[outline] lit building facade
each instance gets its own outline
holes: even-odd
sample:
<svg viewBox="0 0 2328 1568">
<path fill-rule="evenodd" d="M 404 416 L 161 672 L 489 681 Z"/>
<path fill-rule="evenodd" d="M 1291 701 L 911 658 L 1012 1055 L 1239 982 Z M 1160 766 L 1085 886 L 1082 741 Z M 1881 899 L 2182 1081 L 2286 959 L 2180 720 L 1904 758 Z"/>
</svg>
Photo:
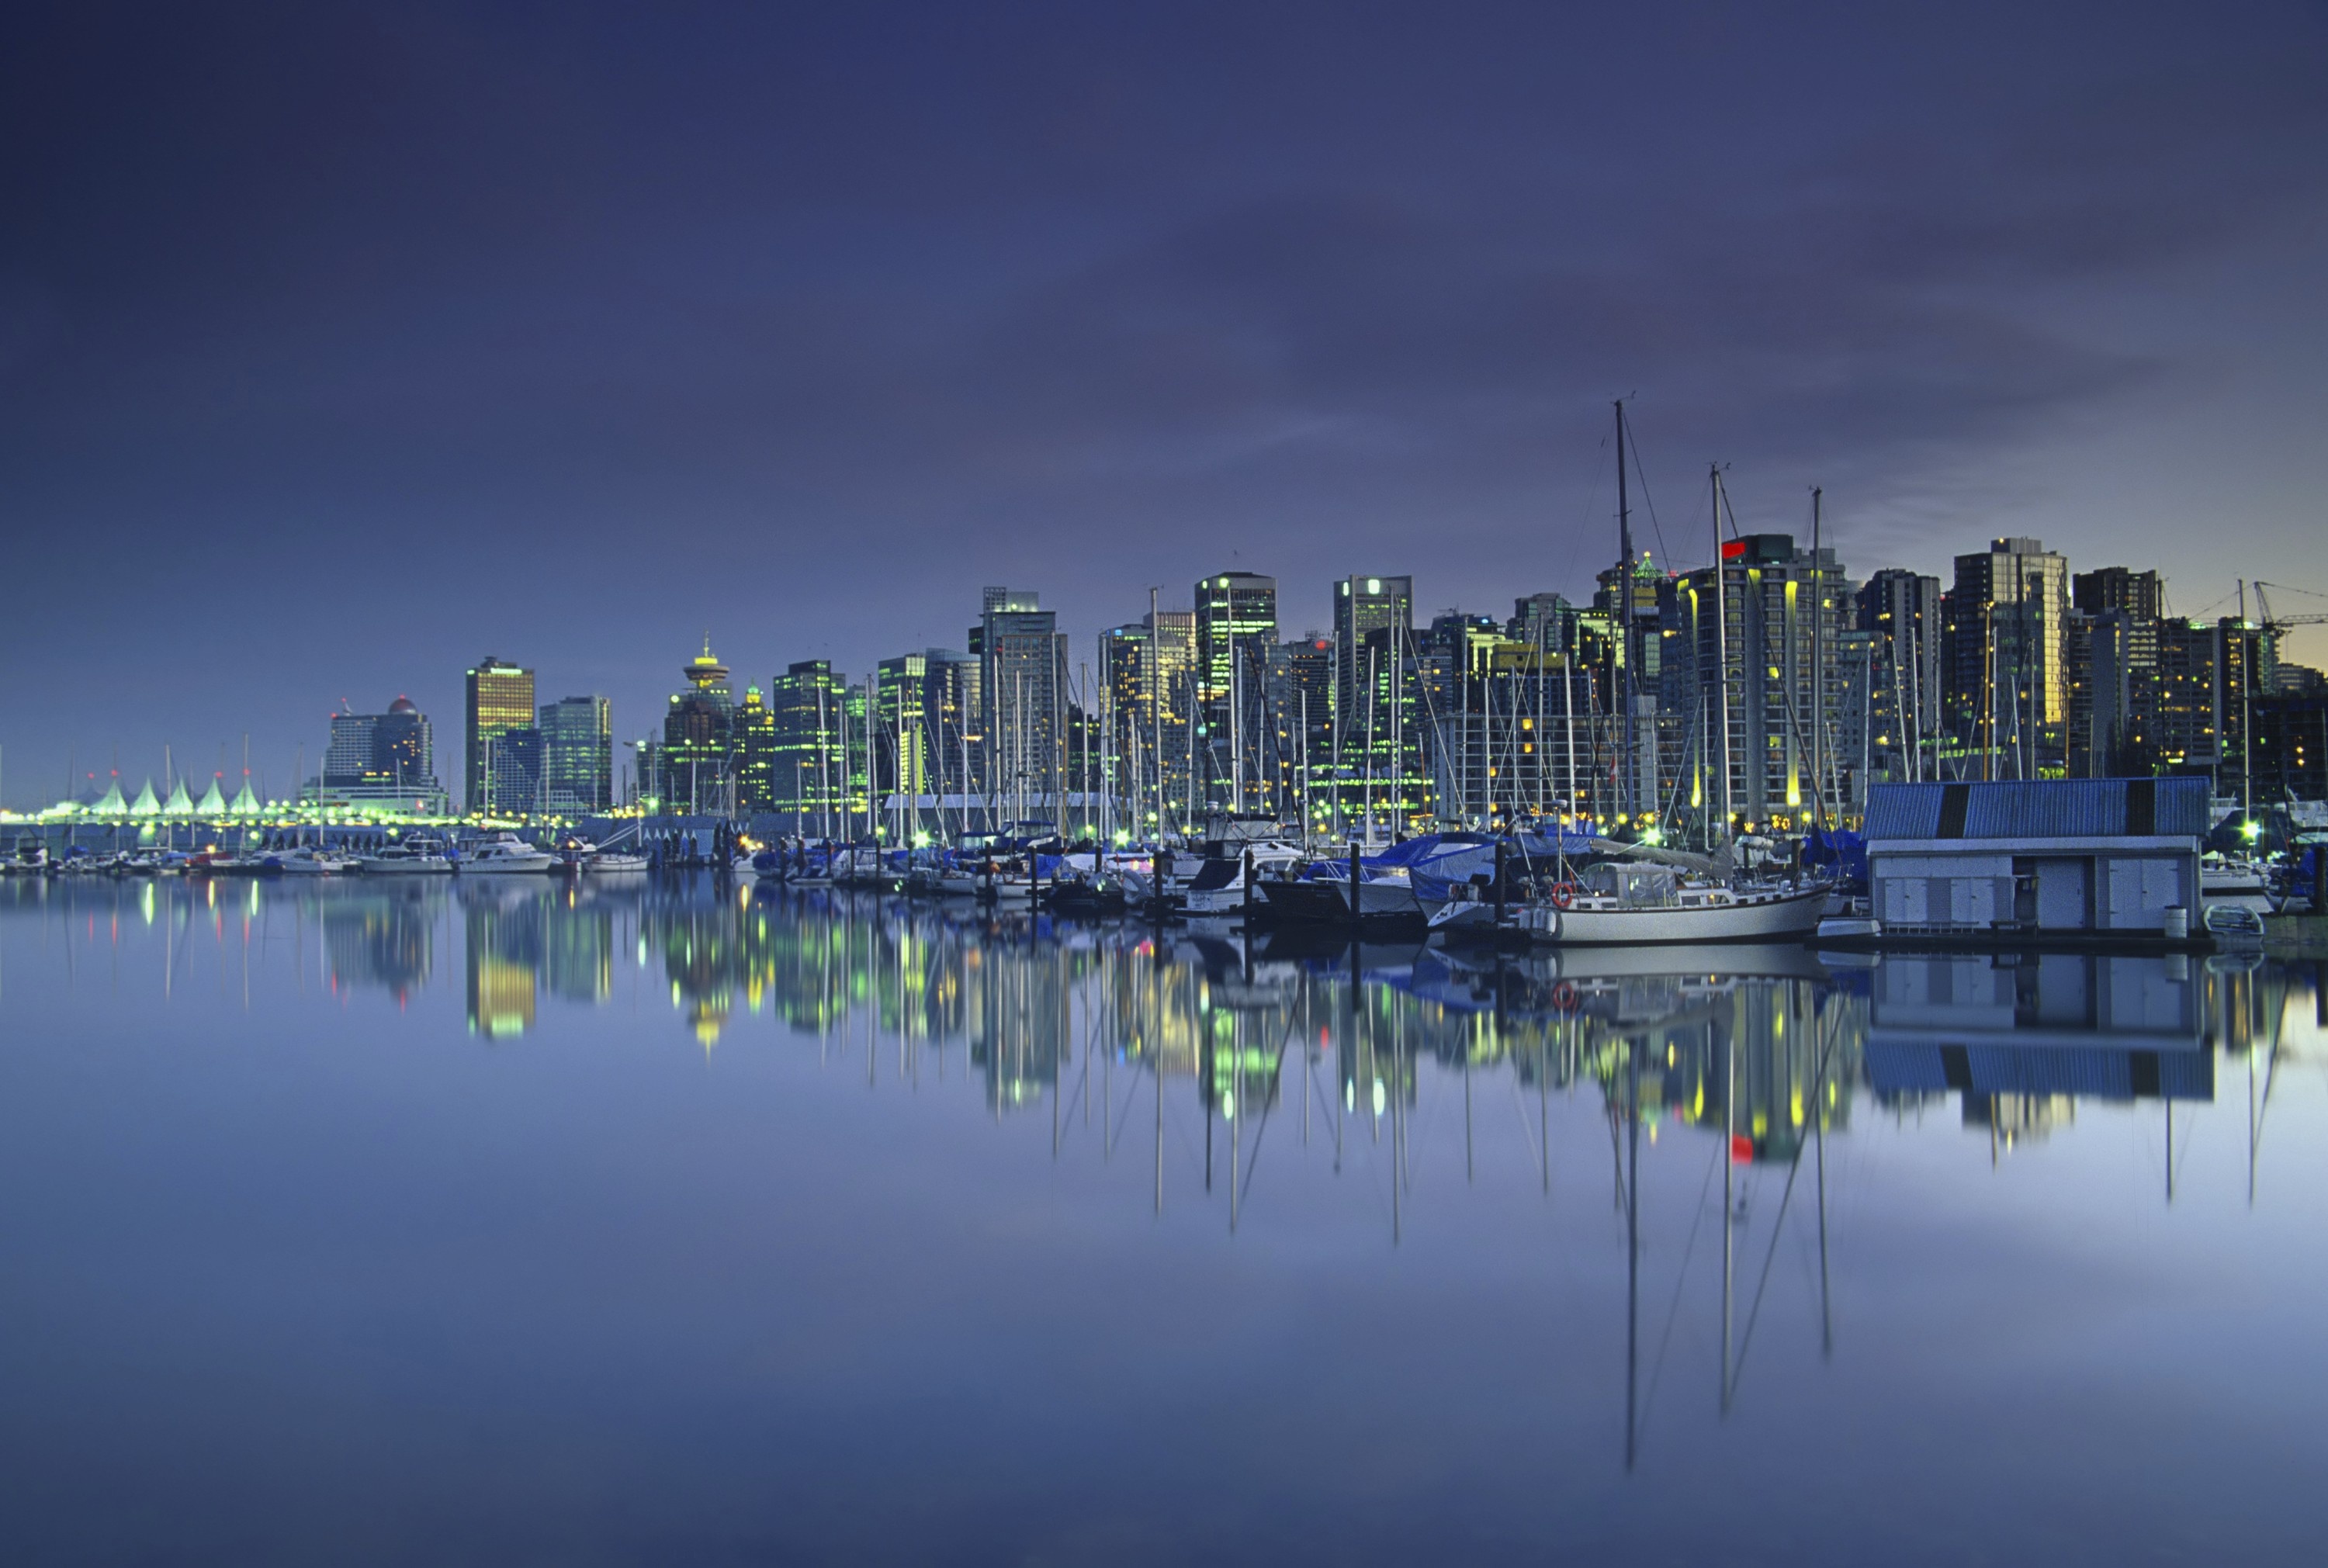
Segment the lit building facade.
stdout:
<svg viewBox="0 0 2328 1568">
<path fill-rule="evenodd" d="M 1737 823 L 1793 825 L 1807 822 L 1818 803 L 1835 812 L 1857 793 L 1848 777 L 1859 759 L 1845 756 L 1834 718 L 1853 691 L 1863 663 L 1837 656 L 1851 595 L 1831 549 L 1798 549 L 1791 534 L 1751 534 L 1725 544 L 1722 563 L 1669 578 L 1659 624 L 1663 636 L 1661 697 L 1677 741 L 1663 762 L 1663 775 L 1634 798 L 1661 803 L 1668 794 L 1685 803 L 1682 814 L 1719 822 L 1725 808 Z"/>
<path fill-rule="evenodd" d="M 541 809 L 559 814 L 587 814 L 606 812 L 614 804 L 611 703 L 605 696 L 569 697 L 539 707 L 536 724 L 541 737 Z"/>
<path fill-rule="evenodd" d="M 1968 759 L 1967 771 L 1980 779 L 2033 778 L 2064 765 L 2071 686 L 2068 663 L 2069 575 L 2067 559 L 2027 537 L 1995 540 L 1987 551 L 1956 556 L 1954 587 L 1944 599 L 1942 630 L 1946 723 Z"/>
<path fill-rule="evenodd" d="M 536 711 L 533 670 L 488 657 L 465 672 L 465 808 L 473 814 L 516 815 L 532 810 L 537 780 L 522 765 L 526 752 L 539 753 L 538 737 L 533 737 Z M 504 745 L 506 738 L 521 730 L 534 738 Z"/>
<path fill-rule="evenodd" d="M 1277 641 L 1277 586 L 1274 578 L 1248 573 L 1225 573 L 1201 579 L 1195 585 L 1197 716 L 1198 763 L 1206 798 L 1240 812 L 1261 810 L 1265 797 L 1260 741 L 1267 728 L 1264 713 L 1269 659 Z"/>
</svg>

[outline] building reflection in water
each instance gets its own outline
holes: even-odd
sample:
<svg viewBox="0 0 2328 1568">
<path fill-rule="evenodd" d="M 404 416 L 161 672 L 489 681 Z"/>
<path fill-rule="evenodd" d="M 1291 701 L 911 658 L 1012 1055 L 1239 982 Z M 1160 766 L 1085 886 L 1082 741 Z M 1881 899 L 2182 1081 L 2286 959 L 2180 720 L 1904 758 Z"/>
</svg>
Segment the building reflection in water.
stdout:
<svg viewBox="0 0 2328 1568">
<path fill-rule="evenodd" d="M 1822 955 L 1800 947 L 1475 954 L 1413 945 L 1311 944 L 1123 924 L 1079 926 L 961 906 L 738 887 L 702 876 L 647 880 L 462 879 L 449 886 L 62 883 L 0 885 L 0 910 L 61 915 L 68 964 L 122 950 L 124 931 L 155 930 L 165 986 L 198 940 L 240 970 L 244 998 L 271 953 L 298 953 L 303 985 L 322 964 L 335 991 L 380 991 L 401 1002 L 431 983 L 439 925 L 463 941 L 467 1024 L 475 1035 L 503 1041 L 539 1027 L 546 1000 L 588 1008 L 613 1000 L 624 968 L 644 996 L 666 995 L 683 1038 L 712 1051 L 756 1019 L 880 1081 L 953 1076 L 1018 1131 L 1046 1115 L 1055 1153 L 1072 1126 L 1087 1125 L 1110 1158 L 1130 1139 L 1153 1161 L 1153 1205 L 1165 1206 L 1168 1149 L 1184 1144 L 1230 1229 L 1239 1225 L 1263 1160 L 1366 1160 L 1391 1243 L 1411 1224 L 1419 1109 L 1433 1159 L 1447 1158 L 1459 1121 L 1463 1178 L 1480 1179 L 1488 1095 L 1517 1096 L 1541 1185 L 1553 1190 L 1555 1095 L 1624 1228 L 1628 1459 L 1637 1451 L 1644 1332 L 1660 1344 L 1685 1288 L 1720 1324 L 1719 1397 L 1725 1407 L 1740 1389 L 1783 1239 L 1812 1257 L 1820 1344 L 1831 1343 L 1827 1141 L 1853 1121 L 1949 1113 L 2001 1160 L 2017 1146 L 2070 1135 L 2099 1106 L 2161 1119 L 2169 1203 L 2194 1110 L 2244 1089 L 2248 1200 L 2291 1017 L 2321 1029 L 2328 1006 L 2312 968 L 2258 960 L 2064 953 Z"/>
<path fill-rule="evenodd" d="M 1963 1123 L 2006 1148 L 2073 1126 L 2081 1103 L 2210 1103 L 2224 1056 L 2276 1049 L 2282 1012 L 2317 991 L 2308 969 L 2251 958 L 1958 953 L 1845 959 L 1794 947 L 1472 954 L 1411 945 L 1298 944 L 1128 924 L 1078 926 L 957 905 L 737 887 L 703 875 L 693 878 L 338 880 L 322 886 L 242 881 L 70 879 L 0 881 L 0 907 L 70 914 L 87 936 L 129 923 L 174 933 L 163 956 L 174 964 L 196 928 L 220 945 L 260 941 L 272 920 L 320 934 L 318 959 L 334 989 L 410 998 L 432 982 L 440 923 L 458 923 L 469 1028 L 490 1039 L 534 1029 L 545 999 L 593 1007 L 614 998 L 619 956 L 662 991 L 699 1045 L 715 1047 L 740 1012 L 820 1039 L 827 1055 L 887 1040 L 903 1072 L 960 1058 L 997 1115 L 1037 1106 L 1097 1060 L 1186 1084 L 1208 1117 L 1230 1124 L 1290 1104 L 1292 1066 L 1310 1086 L 1305 1116 L 1335 1106 L 1389 1131 L 1417 1098 L 1422 1064 L 1465 1077 L 1507 1069 L 1524 1093 L 1597 1088 L 1618 1122 L 1637 1114 L 1654 1136 L 1670 1128 L 1719 1129 L 1741 1160 L 1788 1162 L 1813 1131 L 1846 1126 L 1857 1090 L 1873 1108 L 1905 1115 L 1952 1100 Z"/>
</svg>

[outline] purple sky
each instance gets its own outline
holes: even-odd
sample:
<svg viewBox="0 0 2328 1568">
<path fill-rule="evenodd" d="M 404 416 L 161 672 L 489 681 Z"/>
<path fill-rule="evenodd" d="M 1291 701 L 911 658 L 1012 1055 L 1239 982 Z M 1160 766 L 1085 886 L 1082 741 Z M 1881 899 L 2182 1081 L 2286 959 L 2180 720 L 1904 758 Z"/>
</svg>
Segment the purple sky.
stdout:
<svg viewBox="0 0 2328 1568">
<path fill-rule="evenodd" d="M 1815 482 L 1847 566 L 1934 570 L 1997 533 L 2036 533 L 2084 566 L 2159 566 L 2179 613 L 2217 612 L 2241 576 L 2328 591 L 2318 445 L 2328 398 L 2328 8 L 2316 5 L 1872 7 L 1251 6 L 338 7 L 117 8 L 15 6 L 0 69 L 0 738 L 11 804 L 55 793 L 68 765 L 158 774 L 164 742 L 202 772 L 247 731 L 271 789 L 318 756 L 330 708 L 412 695 L 437 721 L 441 773 L 453 782 L 463 668 L 489 653 L 535 665 L 543 696 L 606 692 L 624 736 L 646 731 L 706 631 L 742 681 L 816 655 L 844 666 L 962 636 L 984 582 L 1038 588 L 1078 641 L 1224 568 L 1274 573 L 1289 632 L 1324 623 L 1334 575 L 1411 571 L 1422 612 L 1584 588 L 1614 549 L 1607 399 L 1633 394 L 1647 483 L 1640 540 L 1683 565 L 1705 553 L 1705 464 L 1723 459 L 1743 526 L 1803 531 Z M 2328 661 L 2315 627 L 2292 651 Z"/>
</svg>

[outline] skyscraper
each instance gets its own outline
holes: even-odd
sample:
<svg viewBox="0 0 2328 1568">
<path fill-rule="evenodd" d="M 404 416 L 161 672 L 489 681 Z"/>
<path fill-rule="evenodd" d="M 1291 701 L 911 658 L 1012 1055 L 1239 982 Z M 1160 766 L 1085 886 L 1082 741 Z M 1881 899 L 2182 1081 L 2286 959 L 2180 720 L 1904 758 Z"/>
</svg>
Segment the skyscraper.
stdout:
<svg viewBox="0 0 2328 1568">
<path fill-rule="evenodd" d="M 1273 757 L 1263 753 L 1267 672 L 1277 637 L 1277 591 L 1274 578 L 1248 573 L 1225 573 L 1201 579 L 1195 585 L 1198 746 L 1208 796 L 1238 812 L 1253 811 L 1262 802 L 1262 782 Z"/>
<path fill-rule="evenodd" d="M 1982 777 L 2037 777 L 2044 766 L 2060 764 L 2064 754 L 2070 703 L 2068 650 L 2069 575 L 2066 559 L 2029 537 L 1995 539 L 1987 551 L 1955 557 L 1955 583 L 1943 606 L 1943 677 L 1948 727 L 1972 754 L 1973 770 Z"/>
<path fill-rule="evenodd" d="M 828 660 L 797 661 L 770 681 L 769 704 L 774 737 L 771 784 L 774 811 L 788 816 L 793 832 L 831 837 L 844 831 L 841 805 L 846 790 L 846 766 L 839 746 L 845 709 L 846 678 L 834 672 Z"/>
<path fill-rule="evenodd" d="M 528 743 L 521 741 L 508 756 L 500 743 L 514 731 L 531 733 L 536 720 L 534 671 L 489 656 L 465 673 L 465 808 L 472 813 L 517 813 L 532 810 L 534 780 L 519 770 Z"/>
<path fill-rule="evenodd" d="M 713 656 L 707 642 L 704 652 L 681 668 L 690 690 L 671 697 L 659 757 L 662 777 L 659 792 L 665 811 L 688 814 L 728 812 L 734 810 L 731 721 L 735 706 L 728 683 L 730 671 Z"/>
<path fill-rule="evenodd" d="M 538 709 L 538 728 L 541 735 L 542 809 L 566 814 L 605 812 L 613 805 L 613 745 L 610 700 L 600 696 L 566 698 Z"/>
<path fill-rule="evenodd" d="M 384 714 L 334 714 L 323 767 L 315 783 L 319 799 L 337 803 L 369 804 L 426 814 L 444 812 L 448 803 L 434 774 L 432 737 L 428 720 L 406 696 L 399 696 Z"/>
<path fill-rule="evenodd" d="M 1798 549 L 1791 534 L 1754 534 L 1725 544 L 1719 578 L 1711 566 L 1667 580 L 1659 621 L 1666 636 L 1661 675 L 1663 706 L 1674 718 L 1681 796 L 1699 813 L 1719 822 L 1724 811 L 1748 824 L 1796 823 L 1823 802 L 1832 812 L 1856 794 L 1843 775 L 1856 771 L 1858 758 L 1840 756 L 1842 735 L 1830 722 L 1854 682 L 1863 678 L 1863 658 L 1848 662 L 1838 654 L 1839 634 L 1845 627 L 1843 573 L 1831 549 Z M 1654 790 L 1636 798 L 1662 800 Z"/>
<path fill-rule="evenodd" d="M 1399 817 L 1419 805 L 1420 776 L 1430 724 L 1421 723 L 1415 669 L 1420 654 L 1414 633 L 1412 577 L 1353 576 L 1337 581 L 1334 594 L 1332 711 L 1328 717 L 1323 756 L 1312 756 L 1313 775 L 1331 777 L 1334 788 L 1319 792 L 1349 821 L 1370 811 Z"/>
<path fill-rule="evenodd" d="M 773 713 L 757 685 L 747 685 L 744 695 L 732 710 L 730 727 L 733 770 L 737 782 L 737 810 L 741 813 L 761 813 L 777 810 L 775 726 Z"/>
<path fill-rule="evenodd" d="M 1056 630 L 1056 613 L 1040 609 L 1037 593 L 990 587 L 984 592 L 984 609 L 972 650 L 981 657 L 986 740 L 985 787 L 994 797 L 1031 812 L 1039 799 L 1056 796 L 1065 785 L 1065 760 L 1061 745 L 1065 725 L 1065 649 Z"/>
<path fill-rule="evenodd" d="M 1856 629 L 1876 636 L 1871 656 L 1873 669 L 1873 735 L 1866 737 L 1869 756 L 1895 779 L 1923 777 L 1929 770 L 1917 766 L 1919 751 L 1927 757 L 1939 735 L 1942 707 L 1940 589 L 1938 578 L 1895 568 L 1877 570 L 1859 590 L 1855 606 Z"/>
</svg>

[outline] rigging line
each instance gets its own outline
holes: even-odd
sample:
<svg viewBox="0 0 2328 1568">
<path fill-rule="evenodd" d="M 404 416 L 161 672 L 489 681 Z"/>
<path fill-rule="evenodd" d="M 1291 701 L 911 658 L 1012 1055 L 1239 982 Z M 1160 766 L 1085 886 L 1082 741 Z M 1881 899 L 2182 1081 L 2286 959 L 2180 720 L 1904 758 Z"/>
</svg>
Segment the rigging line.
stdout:
<svg viewBox="0 0 2328 1568">
<path fill-rule="evenodd" d="M 1668 1314 L 1652 1366 L 1650 1381 L 1642 1399 L 1642 1418 L 1638 1431 L 1645 1431 L 1681 1301 L 1711 1186 L 1712 1176 L 1728 1153 L 1728 1149 L 1717 1147 L 1714 1159 L 1709 1161 L 1691 1231 L 1687 1239 Z"/>
<path fill-rule="evenodd" d="M 1807 1140 L 1799 1141 L 1790 1165 L 1757 1288 L 1732 1371 L 1730 1392 L 1733 1393 L 1739 1385 L 1786 1217 Z M 1820 1055 L 1812 1095 L 1813 1114 L 1817 1114 L 1824 1099 L 1825 1079 L 1831 1039 L 1827 1030 L 1822 1026 Z"/>
<path fill-rule="evenodd" d="M 1249 1207 L 1252 1196 L 1252 1183 L 1263 1141 L 1273 1108 L 1274 1101 L 1264 1106 L 1253 1152 L 1247 1162 L 1243 1180 L 1243 1201 Z M 1289 1013 L 1285 1036 L 1277 1050 L 1272 1069 L 1272 1078 L 1281 1083 L 1283 1058 L 1296 1022 L 1295 1018 Z"/>
<path fill-rule="evenodd" d="M 1627 422 L 1627 443 L 1631 451 L 1634 464 L 1633 471 L 1641 489 L 1644 503 L 1649 513 L 1661 557 L 1666 553 L 1666 547 L 1662 536 L 1661 527 L 1647 480 L 1646 468 L 1640 458 L 1636 433 L 1638 422 L 1637 418 Z"/>
<path fill-rule="evenodd" d="M 1592 538 L 1596 530 L 1595 513 L 1600 480 L 1605 468 L 1610 438 L 1604 434 L 1596 444 L 1596 461 L 1583 511 L 1584 520 L 1576 531 L 1572 533 L 1567 556 L 1561 575 L 1563 579 L 1572 581 L 1578 556 L 1585 540 Z"/>
<path fill-rule="evenodd" d="M 1132 1104 L 1137 1097 L 1138 1090 L 1137 1076 L 1133 1075 L 1128 1088 L 1123 1115 L 1116 1122 L 1110 1143 L 1120 1142 Z"/>
<path fill-rule="evenodd" d="M 1525 1135 L 1532 1154 L 1540 1155 L 1535 1141 L 1535 1128 L 1526 1122 L 1524 1100 L 1520 1091 L 1518 1075 L 1516 1071 L 1508 1079 L 1513 1094 L 1513 1102 L 1516 1111 L 1521 1121 Z"/>
</svg>

